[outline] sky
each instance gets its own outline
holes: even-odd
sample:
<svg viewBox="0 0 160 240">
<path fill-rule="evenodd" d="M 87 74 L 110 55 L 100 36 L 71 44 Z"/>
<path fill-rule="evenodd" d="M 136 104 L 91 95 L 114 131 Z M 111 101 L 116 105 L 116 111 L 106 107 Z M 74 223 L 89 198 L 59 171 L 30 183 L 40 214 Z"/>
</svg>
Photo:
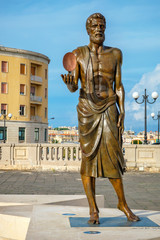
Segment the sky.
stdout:
<svg viewBox="0 0 160 240">
<path fill-rule="evenodd" d="M 0 0 L 0 23 L 1 27 L 0 36 L 0 45 L 7 47 L 22 49 L 38 52 L 47 55 L 51 60 L 49 67 L 48 110 L 49 125 L 54 127 L 61 126 L 78 126 L 76 107 L 78 100 L 79 90 L 74 93 L 70 93 L 60 77 L 61 74 L 67 73 L 62 64 L 63 56 L 68 52 L 72 51 L 78 47 L 89 44 L 89 39 L 85 27 L 86 18 L 96 12 L 102 13 L 106 19 L 106 28 L 104 45 L 120 48 L 123 54 L 122 76 L 122 80 L 125 90 L 125 107 L 126 111 L 125 122 L 125 130 L 133 130 L 137 132 L 144 130 L 144 104 L 136 104 L 131 95 L 134 91 L 138 91 L 140 96 L 139 102 L 141 101 L 146 87 L 149 100 L 151 103 L 152 99 L 151 95 L 154 90 L 160 93 L 160 0 L 136 0 L 132 1 L 124 0 L 57 0 L 10 0 L 4 1 Z M 147 104 L 147 114 L 148 130 L 157 131 L 158 121 L 154 121 L 150 115 L 152 111 L 157 115 L 160 110 L 160 96 L 157 100 L 154 104 Z M 51 120 L 52 116 L 56 119 Z"/>
</svg>

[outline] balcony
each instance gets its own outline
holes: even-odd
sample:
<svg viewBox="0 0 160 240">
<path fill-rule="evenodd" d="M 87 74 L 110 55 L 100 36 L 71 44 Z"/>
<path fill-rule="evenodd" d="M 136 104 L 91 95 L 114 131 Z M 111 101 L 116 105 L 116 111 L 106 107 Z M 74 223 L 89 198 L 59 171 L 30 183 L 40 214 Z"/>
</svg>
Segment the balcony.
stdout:
<svg viewBox="0 0 160 240">
<path fill-rule="evenodd" d="M 39 85 L 43 84 L 42 83 L 42 77 L 37 76 L 35 75 L 31 75 L 31 81 L 35 83 L 36 84 L 37 83 Z"/>
<path fill-rule="evenodd" d="M 42 118 L 37 115 L 33 115 L 35 116 L 31 116 L 30 119 L 31 121 L 38 122 L 42 122 Z"/>
<path fill-rule="evenodd" d="M 30 94 L 30 101 L 35 103 L 36 104 L 41 104 L 42 102 L 42 97 L 38 96 L 37 96 Z"/>
</svg>

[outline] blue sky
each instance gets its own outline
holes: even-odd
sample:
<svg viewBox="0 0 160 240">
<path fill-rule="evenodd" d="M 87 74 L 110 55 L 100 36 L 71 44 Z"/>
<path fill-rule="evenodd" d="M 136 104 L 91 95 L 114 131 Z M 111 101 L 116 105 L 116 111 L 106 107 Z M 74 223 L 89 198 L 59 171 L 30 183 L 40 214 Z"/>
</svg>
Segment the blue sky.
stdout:
<svg viewBox="0 0 160 240">
<path fill-rule="evenodd" d="M 141 96 L 146 85 L 147 93 L 151 96 L 152 91 L 156 91 L 160 94 L 160 0 L 136 0 L 132 1 L 124 0 L 77 0 L 73 0 L 69 1 L 65 0 L 33 0 L 25 0 L 21 1 L 17 0 L 12 0 L 4 1 L 0 0 L 0 14 L 1 32 L 0 45 L 34 51 L 42 53 L 48 56 L 51 60 L 49 67 L 49 118 L 54 116 L 56 120 L 50 121 L 49 119 L 49 124 L 53 126 L 72 126 L 77 125 L 77 119 L 76 106 L 78 102 L 78 91 L 71 94 L 61 80 L 60 74 L 65 72 L 62 65 L 62 60 L 65 53 L 71 51 L 79 46 L 85 45 L 89 43 L 89 39 L 85 27 L 85 23 L 88 16 L 95 12 L 101 12 L 106 18 L 106 36 L 105 45 L 121 48 L 123 55 L 122 79 L 126 93 L 126 98 L 125 102 L 126 108 L 125 129 L 131 129 L 137 132 L 144 129 L 144 105 L 137 105 L 132 98 L 132 92 L 138 90 Z M 148 104 L 148 130 L 157 130 L 157 121 L 153 121 L 150 115 L 151 111 L 157 113 L 160 108 L 160 96 L 155 104 L 151 105 Z"/>
</svg>

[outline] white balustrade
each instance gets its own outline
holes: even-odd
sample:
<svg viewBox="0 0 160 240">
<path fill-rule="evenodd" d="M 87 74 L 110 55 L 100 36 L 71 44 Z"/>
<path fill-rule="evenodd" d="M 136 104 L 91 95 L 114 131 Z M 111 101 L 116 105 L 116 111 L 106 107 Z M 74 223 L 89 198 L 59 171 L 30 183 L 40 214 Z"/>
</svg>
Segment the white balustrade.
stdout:
<svg viewBox="0 0 160 240">
<path fill-rule="evenodd" d="M 80 161 L 81 159 L 81 152 L 79 144 L 71 144 L 73 145 L 65 144 L 41 144 L 41 151 L 40 158 L 41 160 L 45 160 L 53 162 L 60 161 L 66 161 L 64 162 L 71 161 Z M 47 150 L 48 149 L 50 150 Z"/>
<path fill-rule="evenodd" d="M 2 167 L 2 163 L 6 166 L 21 166 L 25 163 L 30 164 L 30 168 L 32 167 L 41 166 L 41 168 L 48 168 L 64 170 L 70 170 L 75 169 L 79 170 L 80 166 L 81 157 L 81 153 L 80 149 L 79 144 L 48 144 L 39 143 L 37 144 L 0 144 L 0 164 Z M 16 155 L 15 153 L 16 150 Z"/>
<path fill-rule="evenodd" d="M 79 144 L 42 144 L 12 144 L 2 143 L 0 146 L 0 165 L 1 169 L 6 169 L 18 168 L 22 169 L 24 166 L 25 170 L 28 166 L 29 169 L 39 167 L 46 169 L 69 170 L 79 170 L 81 161 L 82 155 Z M 138 169 L 142 167 L 145 169 L 152 169 L 155 171 L 160 171 L 160 149 L 158 145 L 124 145 L 125 153 L 124 157 L 126 161 L 127 168 L 134 168 Z"/>
</svg>

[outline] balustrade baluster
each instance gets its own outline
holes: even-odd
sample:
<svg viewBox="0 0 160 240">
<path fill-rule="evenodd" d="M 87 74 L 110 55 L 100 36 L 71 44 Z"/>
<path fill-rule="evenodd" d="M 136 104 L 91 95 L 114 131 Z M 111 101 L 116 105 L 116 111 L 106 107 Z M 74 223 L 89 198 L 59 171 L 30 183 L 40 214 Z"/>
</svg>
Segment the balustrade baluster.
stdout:
<svg viewBox="0 0 160 240">
<path fill-rule="evenodd" d="M 47 147 L 43 147 L 43 161 L 46 161 L 47 159 Z"/>
<path fill-rule="evenodd" d="M 76 149 L 76 157 L 75 161 L 79 161 L 79 146 L 77 146 Z"/>
<path fill-rule="evenodd" d="M 58 159 L 58 148 L 60 147 L 54 147 L 54 160 L 57 161 Z"/>
<path fill-rule="evenodd" d="M 82 153 L 80 147 L 79 148 L 79 161 L 83 160 L 82 159 Z"/>
<path fill-rule="evenodd" d="M 70 160 L 73 161 L 74 159 L 73 153 L 74 155 L 73 147 L 70 147 Z"/>
<path fill-rule="evenodd" d="M 52 161 L 53 160 L 53 156 L 52 158 L 53 154 L 53 148 L 51 147 L 49 147 L 49 159 L 48 160 Z"/>
<path fill-rule="evenodd" d="M 69 160 L 68 157 L 68 147 L 65 147 L 65 159 L 63 160 L 68 161 Z"/>
<path fill-rule="evenodd" d="M 59 160 L 62 161 L 63 159 L 63 148 L 61 147 L 59 147 Z"/>
</svg>

